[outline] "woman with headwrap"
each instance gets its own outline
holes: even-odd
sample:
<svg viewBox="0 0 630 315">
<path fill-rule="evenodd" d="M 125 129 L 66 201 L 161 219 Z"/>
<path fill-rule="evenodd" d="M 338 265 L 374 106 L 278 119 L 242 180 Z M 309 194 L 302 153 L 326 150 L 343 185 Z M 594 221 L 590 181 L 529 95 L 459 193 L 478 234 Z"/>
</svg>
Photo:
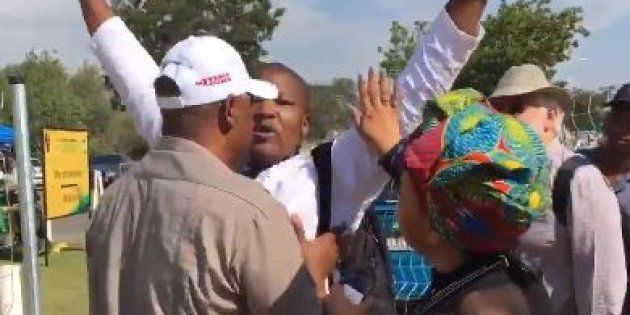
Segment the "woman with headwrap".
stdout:
<svg viewBox="0 0 630 315">
<path fill-rule="evenodd" d="M 434 281 L 430 294 L 422 302 L 416 314 L 547 314 L 549 307 L 548 297 L 539 279 L 509 254 L 532 221 L 548 207 L 550 202 L 546 154 L 538 135 L 528 126 L 509 116 L 498 114 L 484 104 L 484 96 L 473 90 L 460 90 L 441 96 L 425 109 L 424 122 L 411 136 L 381 161 L 399 183 L 399 222 L 402 234 L 412 247 L 427 257 L 434 267 Z"/>
</svg>

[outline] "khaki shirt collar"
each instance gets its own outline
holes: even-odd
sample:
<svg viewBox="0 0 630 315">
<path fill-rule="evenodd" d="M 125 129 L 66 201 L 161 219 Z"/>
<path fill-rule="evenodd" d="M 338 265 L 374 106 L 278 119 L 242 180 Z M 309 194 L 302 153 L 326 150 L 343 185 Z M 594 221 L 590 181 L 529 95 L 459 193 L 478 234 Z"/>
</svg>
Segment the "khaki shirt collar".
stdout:
<svg viewBox="0 0 630 315">
<path fill-rule="evenodd" d="M 163 136 L 162 138 L 154 150 L 161 151 L 173 151 L 183 153 L 188 153 L 196 155 L 201 155 L 209 159 L 212 164 L 225 169 L 225 170 L 232 171 L 227 165 L 212 153 L 212 152 L 198 144 L 193 141 L 188 140 L 181 138 L 169 136 Z"/>
</svg>

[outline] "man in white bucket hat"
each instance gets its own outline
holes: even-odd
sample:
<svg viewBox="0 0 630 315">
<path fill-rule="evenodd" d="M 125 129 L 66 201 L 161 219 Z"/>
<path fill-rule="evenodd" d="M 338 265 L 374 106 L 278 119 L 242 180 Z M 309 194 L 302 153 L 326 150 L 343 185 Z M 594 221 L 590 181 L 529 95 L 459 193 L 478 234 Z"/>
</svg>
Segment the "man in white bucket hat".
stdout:
<svg viewBox="0 0 630 315">
<path fill-rule="evenodd" d="M 500 80 L 490 99 L 494 107 L 503 112 L 514 114 L 519 114 L 519 117 L 531 124 L 542 136 L 544 142 L 550 143 L 561 134 L 562 122 L 565 115 L 570 112 L 572 104 L 571 97 L 567 91 L 550 83 L 542 69 L 531 64 L 511 67 Z"/>
<path fill-rule="evenodd" d="M 565 115 L 570 113 L 572 105 L 571 97 L 567 91 L 550 83 L 542 69 L 534 65 L 527 64 L 510 68 L 501 79 L 490 99 L 493 106 L 503 112 L 511 114 L 528 123 L 540 134 L 547 147 L 552 177 L 554 206 L 536 221 L 521 239 L 519 254 L 524 261 L 541 272 L 550 295 L 554 314 L 620 314 L 624 299 L 626 287 L 625 259 L 622 240 L 620 214 L 614 193 L 599 170 L 589 162 L 565 147 L 560 141 Z"/>
</svg>

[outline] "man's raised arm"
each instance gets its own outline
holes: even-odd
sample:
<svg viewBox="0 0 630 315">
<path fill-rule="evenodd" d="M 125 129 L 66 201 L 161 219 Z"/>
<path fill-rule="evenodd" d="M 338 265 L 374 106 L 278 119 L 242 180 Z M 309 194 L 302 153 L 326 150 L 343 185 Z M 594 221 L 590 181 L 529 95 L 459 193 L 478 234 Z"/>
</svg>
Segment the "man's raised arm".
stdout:
<svg viewBox="0 0 630 315">
<path fill-rule="evenodd" d="M 446 6 L 446 11 L 458 29 L 467 34 L 475 37 L 479 36 L 480 30 L 480 21 L 486 5 L 487 0 L 450 0 Z"/>
<path fill-rule="evenodd" d="M 138 133 L 153 147 L 161 137 L 162 117 L 154 94 L 153 83 L 159 73 L 159 69 L 156 63 L 119 17 L 114 16 L 113 12 L 105 0 L 80 0 L 85 22 L 89 32 L 92 36 L 92 45 L 95 54 L 113 84 L 121 99 L 134 119 Z"/>
<path fill-rule="evenodd" d="M 114 16 L 113 12 L 105 0 L 81 0 L 80 2 L 82 11 L 87 28 L 90 35 L 93 35 L 101 24 Z"/>
<path fill-rule="evenodd" d="M 485 0 L 451 0 L 433 23 L 431 30 L 419 41 L 413 56 L 397 80 L 398 92 L 402 103 L 399 108 L 403 135 L 409 134 L 421 121 L 424 102 L 451 89 L 452 84 L 478 45 L 482 32 L 479 23 L 485 4 Z M 388 175 L 378 164 L 380 155 L 368 145 L 368 141 L 360 136 L 355 128 L 343 133 L 334 141 L 332 149 L 332 198 L 331 202 L 333 211 L 331 219 L 333 226 L 346 223 L 354 230 L 359 226 L 363 212 L 379 194 L 389 179 Z"/>
<path fill-rule="evenodd" d="M 414 130 L 422 120 L 424 105 L 426 101 L 450 90 L 455 80 L 480 42 L 483 32 L 480 25 L 480 20 L 486 4 L 486 0 L 450 0 L 437 18 L 432 24 L 431 30 L 425 35 L 421 37 L 414 53 L 397 80 L 401 104 L 401 125 L 404 133 L 408 134 Z"/>
</svg>

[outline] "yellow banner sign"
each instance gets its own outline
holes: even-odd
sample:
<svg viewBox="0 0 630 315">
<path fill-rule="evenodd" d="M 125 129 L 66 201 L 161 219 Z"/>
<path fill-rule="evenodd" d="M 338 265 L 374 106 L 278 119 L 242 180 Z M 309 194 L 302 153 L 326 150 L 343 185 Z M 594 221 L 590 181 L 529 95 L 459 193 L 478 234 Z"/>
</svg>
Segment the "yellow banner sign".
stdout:
<svg viewBox="0 0 630 315">
<path fill-rule="evenodd" d="M 84 131 L 53 129 L 44 129 L 44 174 L 45 202 L 47 218 L 52 219 L 83 213 L 88 210 L 90 201 L 89 192 L 88 132 Z"/>
</svg>

